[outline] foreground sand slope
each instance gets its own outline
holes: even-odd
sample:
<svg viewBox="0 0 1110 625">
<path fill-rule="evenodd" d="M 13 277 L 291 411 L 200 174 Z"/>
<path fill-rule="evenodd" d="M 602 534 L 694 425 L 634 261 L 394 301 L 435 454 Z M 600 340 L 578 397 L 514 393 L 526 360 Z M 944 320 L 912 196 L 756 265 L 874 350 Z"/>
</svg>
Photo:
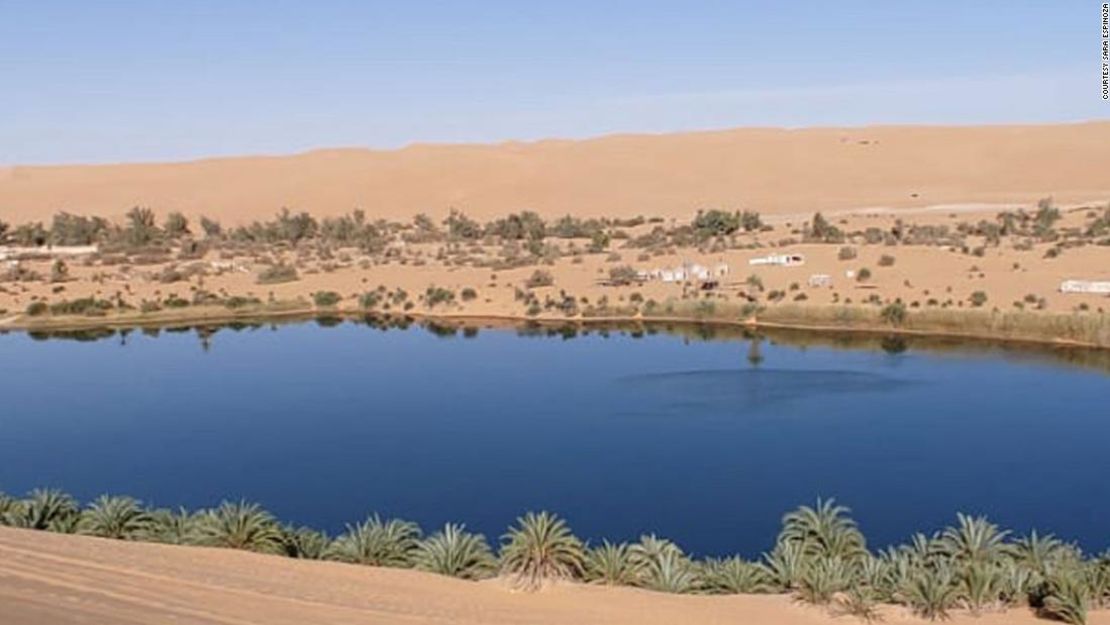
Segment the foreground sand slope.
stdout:
<svg viewBox="0 0 1110 625">
<path fill-rule="evenodd" d="M 162 213 L 177 209 L 189 215 L 207 214 L 229 223 L 269 216 L 284 205 L 326 216 L 361 207 L 374 217 L 406 219 L 421 211 L 439 217 L 455 206 L 483 219 L 529 208 L 546 215 L 687 217 L 702 207 L 747 208 L 770 214 L 871 207 L 918 207 L 954 203 L 1028 203 L 1048 194 L 1065 203 L 1110 198 L 1110 121 L 1078 124 L 1033 126 L 816 128 L 799 130 L 745 129 L 661 135 L 621 135 L 581 141 L 556 140 L 488 145 L 419 145 L 395 151 L 324 150 L 294 156 L 215 159 L 184 163 L 0 168 L 0 218 L 12 222 L 49 218 L 57 209 L 119 218 L 131 205 L 148 205 Z"/>
<path fill-rule="evenodd" d="M 781 596 L 694 597 L 669 595 L 629 589 L 565 585 L 534 594 L 512 592 L 498 582 L 470 583 L 418 572 L 295 560 L 224 550 L 131 543 L 0 528 L 0 621 L 6 625 L 106 623 L 117 625 L 166 623 L 247 625 L 362 624 L 428 624 L 445 623 L 617 625 L 752 623 L 771 625 L 809 625 L 858 622 L 848 617 L 834 618 L 817 609 L 798 605 Z M 962 614 L 950 622 L 958 624 L 1046 623 L 1023 610 L 1012 610 L 1004 614 L 990 614 L 974 619 Z M 886 614 L 885 622 L 924 622 L 893 609 Z M 1090 621 L 1094 624 L 1110 624 L 1107 613 L 1096 613 Z"/>
</svg>

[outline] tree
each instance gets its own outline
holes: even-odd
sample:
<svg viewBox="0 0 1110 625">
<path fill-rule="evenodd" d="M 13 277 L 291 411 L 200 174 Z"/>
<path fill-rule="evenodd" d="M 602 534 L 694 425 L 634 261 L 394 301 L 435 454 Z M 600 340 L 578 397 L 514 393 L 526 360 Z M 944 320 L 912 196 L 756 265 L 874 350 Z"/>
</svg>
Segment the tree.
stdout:
<svg viewBox="0 0 1110 625">
<path fill-rule="evenodd" d="M 420 528 L 414 523 L 397 519 L 383 520 L 379 515 L 374 515 L 363 522 L 347 526 L 347 531 L 336 539 L 328 551 L 327 558 L 345 562 L 375 566 L 406 567 L 411 566 L 414 553 L 418 547 L 421 534 Z"/>
<path fill-rule="evenodd" d="M 783 526 L 779 538 L 779 542 L 792 542 L 800 544 L 808 556 L 831 558 L 835 557 L 848 559 L 857 557 L 866 553 L 864 537 L 859 531 L 854 520 L 849 517 L 850 509 L 844 506 L 837 505 L 834 499 L 823 500 L 819 498 L 815 507 L 803 506 L 783 517 Z"/>
<path fill-rule="evenodd" d="M 81 533 L 106 538 L 125 540 L 133 540 L 144 537 L 151 528 L 153 523 L 152 516 L 141 506 L 140 502 L 130 497 L 115 497 L 103 495 L 91 504 L 88 510 L 83 513 L 77 529 Z"/>
<path fill-rule="evenodd" d="M 546 580 L 580 577 L 584 569 L 585 551 L 583 544 L 571 531 L 564 520 L 553 514 L 528 512 L 518 519 L 505 535 L 501 553 L 503 571 L 515 577 L 517 584 L 528 589 L 536 589 Z"/>
<path fill-rule="evenodd" d="M 217 221 L 212 220 L 206 217 L 202 217 L 200 223 L 206 237 L 211 238 L 219 238 L 222 234 L 222 225 Z"/>
<path fill-rule="evenodd" d="M 188 219 L 181 213 L 176 211 L 168 214 L 164 224 L 163 228 L 167 235 L 172 238 L 176 238 L 190 234 Z"/>
<path fill-rule="evenodd" d="M 496 561 L 491 550 L 483 535 L 465 532 L 465 525 L 447 524 L 443 529 L 419 544 L 414 553 L 413 558 L 417 569 L 465 579 L 481 579 L 494 572 Z"/>
<path fill-rule="evenodd" d="M 452 209 L 450 214 L 444 222 L 448 229 L 448 233 L 452 238 L 468 240 L 474 240 L 479 239 L 482 235 L 482 227 L 478 222 L 468 217 L 460 211 Z"/>
<path fill-rule="evenodd" d="M 737 231 L 741 226 L 741 219 L 739 213 L 730 213 L 715 209 L 707 211 L 699 211 L 693 221 L 693 227 L 700 237 L 706 237 L 728 235 Z"/>
<path fill-rule="evenodd" d="M 140 246 L 148 244 L 154 240 L 159 232 L 156 225 L 154 212 L 150 208 L 134 206 L 127 214 L 128 226 L 124 233 L 126 241 L 133 246 Z"/>
<path fill-rule="evenodd" d="M 904 304 L 900 299 L 884 307 L 880 313 L 880 318 L 887 323 L 895 327 L 900 326 L 904 323 L 907 315 L 907 311 Z"/>
<path fill-rule="evenodd" d="M 196 532 L 202 544 L 213 546 L 268 553 L 280 553 L 282 549 L 282 531 L 272 515 L 257 504 L 240 501 L 222 503 L 218 508 L 203 512 L 197 521 Z"/>
<path fill-rule="evenodd" d="M 843 235 L 838 228 L 834 226 L 818 211 L 814 216 L 810 227 L 807 234 L 808 239 L 830 243 L 838 242 L 843 239 Z"/>
</svg>

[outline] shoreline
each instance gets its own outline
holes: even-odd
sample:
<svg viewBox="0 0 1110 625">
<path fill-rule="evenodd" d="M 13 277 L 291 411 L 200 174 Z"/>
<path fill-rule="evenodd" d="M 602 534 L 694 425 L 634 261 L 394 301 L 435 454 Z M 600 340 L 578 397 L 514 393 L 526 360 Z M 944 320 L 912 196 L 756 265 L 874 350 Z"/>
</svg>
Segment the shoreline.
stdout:
<svg viewBox="0 0 1110 625">
<path fill-rule="evenodd" d="M 1110 344 L 1048 336 L 1017 336 L 1001 332 L 964 332 L 941 328 L 916 328 L 856 322 L 837 324 L 760 319 L 758 315 L 743 319 L 690 315 L 644 315 L 578 316 L 565 318 L 484 313 L 441 313 L 429 312 L 383 313 L 350 307 L 324 308 L 305 305 L 271 308 L 266 307 L 232 311 L 216 307 L 194 307 L 187 311 L 106 315 L 89 317 L 74 315 L 38 318 L 23 314 L 0 319 L 0 332 L 75 332 L 100 329 L 159 328 L 205 325 L 229 325 L 237 322 L 300 321 L 333 317 L 348 319 L 354 318 L 407 319 L 422 322 L 459 322 L 463 325 L 497 325 L 503 327 L 561 327 L 572 326 L 585 327 L 612 324 L 670 324 L 701 325 L 758 330 L 762 329 L 811 332 L 819 334 L 909 337 L 947 339 L 970 342 L 986 342 L 1022 346 L 1110 351 Z M 801 307 L 811 311 L 827 311 L 830 307 Z M 976 313 L 964 312 L 969 317 Z"/>
</svg>

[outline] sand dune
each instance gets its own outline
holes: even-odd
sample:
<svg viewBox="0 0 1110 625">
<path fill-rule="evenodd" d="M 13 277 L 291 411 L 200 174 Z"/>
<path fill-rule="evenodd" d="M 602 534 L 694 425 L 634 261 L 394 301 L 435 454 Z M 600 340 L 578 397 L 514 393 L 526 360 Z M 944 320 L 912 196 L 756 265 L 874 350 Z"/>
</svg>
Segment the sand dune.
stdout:
<svg viewBox="0 0 1110 625">
<path fill-rule="evenodd" d="M 23 625 L 85 623 L 118 625 L 164 623 L 207 625 L 400 624 L 528 624 L 621 625 L 757 623 L 768 625 L 814 625 L 859 622 L 849 617 L 832 618 L 823 610 L 800 605 L 783 596 L 679 596 L 622 588 L 606 588 L 567 584 L 536 593 L 513 592 L 497 581 L 473 583 L 418 572 L 296 560 L 225 550 L 132 543 L 0 528 L 0 622 Z M 1045 623 L 1023 609 L 974 617 L 960 614 L 950 623 L 986 625 Z M 887 623 L 925 623 L 893 607 L 884 616 Z M 1099 612 L 1090 617 L 1094 625 L 1110 623 L 1110 614 Z"/>
<path fill-rule="evenodd" d="M 375 217 L 407 218 L 421 211 L 440 216 L 455 206 L 483 219 L 527 208 L 549 215 L 632 216 L 636 215 L 686 217 L 703 207 L 750 208 L 769 214 L 879 206 L 899 208 L 959 203 L 1027 203 L 1050 194 L 1063 203 L 1110 199 L 1110 121 L 1036 126 L 815 128 L 798 130 L 744 129 L 662 135 L 620 135 L 580 141 L 555 140 L 487 145 L 418 145 L 395 151 L 349 149 L 317 151 L 293 156 L 228 158 L 183 163 L 12 167 L 0 170 L 0 218 L 10 221 L 45 219 L 58 210 L 118 217 L 134 204 L 148 205 L 161 212 L 180 210 L 190 215 L 209 214 L 231 223 L 270 215 L 283 206 L 327 216 L 360 207 Z"/>
</svg>

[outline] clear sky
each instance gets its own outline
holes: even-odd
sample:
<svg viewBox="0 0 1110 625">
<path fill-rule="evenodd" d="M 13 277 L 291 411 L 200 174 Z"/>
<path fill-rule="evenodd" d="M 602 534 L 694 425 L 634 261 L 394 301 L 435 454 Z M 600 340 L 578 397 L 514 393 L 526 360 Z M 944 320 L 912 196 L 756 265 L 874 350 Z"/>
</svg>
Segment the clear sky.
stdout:
<svg viewBox="0 0 1110 625">
<path fill-rule="evenodd" d="M 532 0 L 452 2 L 345 0 L 0 0 L 0 164 L 164 160 L 228 154 L 286 153 L 331 146 L 392 147 L 427 141 L 491 141 L 744 126 L 858 125 L 872 123 L 985 123 L 1066 121 L 1110 118 L 1110 106 L 1099 94 L 1100 3 L 1092 0 L 824 1 L 745 2 Z"/>
</svg>

